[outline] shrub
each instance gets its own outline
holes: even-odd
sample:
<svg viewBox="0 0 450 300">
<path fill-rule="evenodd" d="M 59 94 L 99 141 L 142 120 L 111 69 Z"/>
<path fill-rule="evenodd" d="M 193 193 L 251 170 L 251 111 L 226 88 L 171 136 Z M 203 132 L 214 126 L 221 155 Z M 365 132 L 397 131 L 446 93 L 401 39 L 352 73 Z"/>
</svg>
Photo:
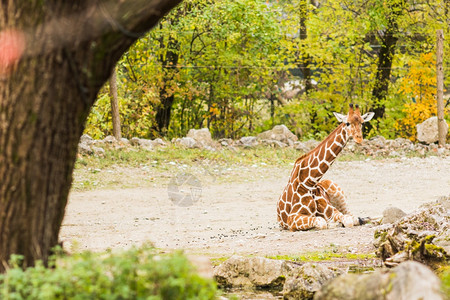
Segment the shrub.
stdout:
<svg viewBox="0 0 450 300">
<path fill-rule="evenodd" d="M 196 274 L 194 269 L 185 257 L 180 252 L 168 255 L 158 255 L 152 247 L 144 246 L 140 248 L 136 248 L 120 253 L 100 253 L 84 252 L 64 257 L 60 256 L 52 258 L 49 268 L 43 266 L 42 262 L 38 262 L 35 267 L 31 267 L 24 270 L 19 267 L 21 259 L 19 255 L 11 259 L 11 267 L 6 274 L 0 275 L 0 299 L 7 299 L 163 299 L 215 299 L 216 287 L 212 280 L 205 279 Z"/>
</svg>

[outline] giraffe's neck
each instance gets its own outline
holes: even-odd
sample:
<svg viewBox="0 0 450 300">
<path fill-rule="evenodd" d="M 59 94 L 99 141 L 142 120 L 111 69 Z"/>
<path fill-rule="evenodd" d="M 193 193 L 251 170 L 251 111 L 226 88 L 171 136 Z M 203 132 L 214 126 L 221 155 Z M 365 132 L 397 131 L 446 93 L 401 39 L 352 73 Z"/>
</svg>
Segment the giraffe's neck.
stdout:
<svg viewBox="0 0 450 300">
<path fill-rule="evenodd" d="M 333 132 L 314 149 L 304 156 L 298 159 L 296 163 L 299 164 L 299 171 L 297 175 L 299 179 L 300 188 L 307 190 L 312 190 L 333 163 L 348 141 L 349 135 L 347 131 L 347 126 L 344 124 L 340 124 Z"/>
</svg>

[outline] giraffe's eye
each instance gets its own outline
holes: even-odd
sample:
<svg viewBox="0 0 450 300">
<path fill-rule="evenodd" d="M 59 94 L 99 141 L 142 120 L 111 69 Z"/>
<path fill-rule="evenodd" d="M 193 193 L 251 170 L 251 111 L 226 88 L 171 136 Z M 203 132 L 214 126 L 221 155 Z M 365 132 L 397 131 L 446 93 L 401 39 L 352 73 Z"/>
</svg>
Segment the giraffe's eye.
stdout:
<svg viewBox="0 0 450 300">
<path fill-rule="evenodd" d="M 347 121 L 346 126 L 350 126 L 350 123 L 348 122 Z"/>
</svg>

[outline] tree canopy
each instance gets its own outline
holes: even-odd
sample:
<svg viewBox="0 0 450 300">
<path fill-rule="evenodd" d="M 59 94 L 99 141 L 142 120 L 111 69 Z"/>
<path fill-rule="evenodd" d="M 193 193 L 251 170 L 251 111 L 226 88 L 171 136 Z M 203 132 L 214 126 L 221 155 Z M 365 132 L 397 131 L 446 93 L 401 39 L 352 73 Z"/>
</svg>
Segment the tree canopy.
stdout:
<svg viewBox="0 0 450 300">
<path fill-rule="evenodd" d="M 403 80 L 408 77 L 412 86 L 426 86 L 434 98 L 433 83 L 422 78 L 408 76 L 418 67 L 429 76 L 434 76 L 432 61 L 435 51 L 436 29 L 442 28 L 449 34 L 448 2 L 442 0 L 433 2 L 400 0 L 388 1 L 375 0 L 363 1 L 269 1 L 264 3 L 255 0 L 223 1 L 188 0 L 165 18 L 156 29 L 141 39 L 127 52 L 118 65 L 122 118 L 125 124 L 124 135 L 128 137 L 180 136 L 192 128 L 208 127 L 216 137 L 238 137 L 267 129 L 276 123 L 284 123 L 304 137 L 322 136 L 334 126 L 332 111 L 340 111 L 351 102 L 359 103 L 364 110 L 377 109 L 378 118 L 368 135 L 402 136 L 413 138 L 415 133 L 401 124 L 420 122 L 432 115 L 433 111 L 422 112 L 421 99 L 412 94 L 412 90 L 402 89 Z M 98 138 L 110 132 L 106 90 L 91 114 L 87 132 Z M 170 107 L 170 117 L 163 126 L 158 126 L 161 107 Z M 295 97 L 285 91 L 286 81 L 299 89 Z M 428 64 L 418 64 L 425 57 L 429 58 Z M 446 67 L 449 63 L 448 55 L 445 60 Z"/>
</svg>

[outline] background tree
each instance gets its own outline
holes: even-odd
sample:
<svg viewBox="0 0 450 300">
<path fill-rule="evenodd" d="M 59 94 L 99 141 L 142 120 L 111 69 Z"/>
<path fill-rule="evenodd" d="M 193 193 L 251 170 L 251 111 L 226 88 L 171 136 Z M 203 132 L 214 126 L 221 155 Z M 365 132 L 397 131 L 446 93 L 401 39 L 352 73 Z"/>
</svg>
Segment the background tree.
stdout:
<svg viewBox="0 0 450 300">
<path fill-rule="evenodd" d="M 108 79 L 115 64 L 134 41 L 157 23 L 162 16 L 177 4 L 177 0 L 162 1 L 158 0 L 140 1 L 125 0 L 120 2 L 98 1 L 27 1 L 4 1 L 0 7 L 0 30 L 3 34 L 7 28 L 13 28 L 15 39 L 24 45 L 22 55 L 2 69 L 0 84 L 0 176 L 2 180 L 0 187 L 0 271 L 4 270 L 11 254 L 15 253 L 24 255 L 24 266 L 32 265 L 36 259 L 47 260 L 51 250 L 58 242 L 58 235 L 66 206 L 79 139 L 84 129 L 86 119 L 101 87 Z M 1 44 L 2 50 L 9 49 L 9 45 Z"/>
</svg>

